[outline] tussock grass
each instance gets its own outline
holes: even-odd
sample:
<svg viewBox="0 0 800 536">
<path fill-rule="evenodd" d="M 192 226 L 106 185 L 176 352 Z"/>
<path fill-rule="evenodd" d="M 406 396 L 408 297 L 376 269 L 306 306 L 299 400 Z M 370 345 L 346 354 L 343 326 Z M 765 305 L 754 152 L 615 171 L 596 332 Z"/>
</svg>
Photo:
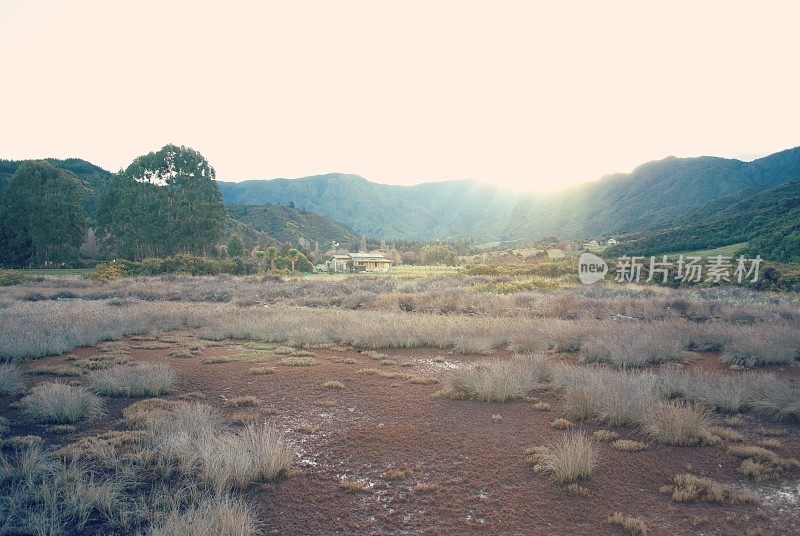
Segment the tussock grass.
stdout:
<svg viewBox="0 0 800 536">
<path fill-rule="evenodd" d="M 676 475 L 673 480 L 673 487 L 664 487 L 664 491 L 672 490 L 672 498 L 675 502 L 684 503 L 699 501 L 714 503 L 721 503 L 725 502 L 736 503 L 744 503 L 753 502 L 754 498 L 747 494 L 737 494 L 731 487 L 713 480 L 707 477 L 701 477 L 688 473 Z"/>
<path fill-rule="evenodd" d="M 606 362 L 623 368 L 640 367 L 680 360 L 682 350 L 687 344 L 673 324 L 669 323 L 648 324 L 632 323 L 607 324 L 606 329 L 594 331 L 587 336 L 581 348 L 581 355 L 588 362 Z"/>
<path fill-rule="evenodd" d="M 161 364 L 140 363 L 133 366 L 121 365 L 108 369 L 95 372 L 90 376 L 90 387 L 93 392 L 106 396 L 119 397 L 154 397 L 170 392 L 174 385 L 176 380 L 175 374 L 169 365 Z"/>
<path fill-rule="evenodd" d="M 596 447 L 590 436 L 583 431 L 566 433 L 549 445 L 546 451 L 528 452 L 529 460 L 538 455 L 539 459 L 533 468 L 538 472 L 548 474 L 556 481 L 562 483 L 568 483 L 587 478 L 592 474 L 595 468 L 597 456 Z"/>
<path fill-rule="evenodd" d="M 736 445 L 728 448 L 727 453 L 730 455 L 743 460 L 738 471 L 744 475 L 750 477 L 759 482 L 765 480 L 777 478 L 788 471 L 800 468 L 800 461 L 792 458 L 783 458 L 776 453 L 764 447 L 752 445 Z"/>
<path fill-rule="evenodd" d="M 326 381 L 322 386 L 327 389 L 340 390 L 344 388 L 344 384 L 342 382 L 334 380 L 329 380 L 331 381 Z"/>
<path fill-rule="evenodd" d="M 254 396 L 239 396 L 237 397 L 233 397 L 226 400 L 225 405 L 228 407 L 255 407 L 261 404 L 261 400 Z"/>
<path fill-rule="evenodd" d="M 630 452 L 638 452 L 645 449 L 647 445 L 644 443 L 638 441 L 625 439 L 619 439 L 612 442 L 612 448 L 619 451 Z"/>
<path fill-rule="evenodd" d="M 368 492 L 370 489 L 370 485 L 365 481 L 347 478 L 341 478 L 338 485 L 341 490 L 348 492 L 356 493 L 363 492 Z"/>
<path fill-rule="evenodd" d="M 557 430 L 568 430 L 574 426 L 573 422 L 563 418 L 558 418 L 550 423 L 553 428 Z"/>
<path fill-rule="evenodd" d="M 620 436 L 616 432 L 607 430 L 598 430 L 592 433 L 592 437 L 597 441 L 607 442 L 616 440 Z"/>
<path fill-rule="evenodd" d="M 0 396 L 3 396 L 17 393 L 24 389 L 23 374 L 21 370 L 17 365 L 8 363 L 0 363 Z"/>
<path fill-rule="evenodd" d="M 314 366 L 319 364 L 318 361 L 311 357 L 305 356 L 286 356 L 278 361 L 278 364 L 284 366 Z"/>
<path fill-rule="evenodd" d="M 523 398 L 532 390 L 551 378 L 551 368 L 541 356 L 517 356 L 509 360 L 501 361 L 487 361 L 462 369 L 457 370 L 450 374 L 446 381 L 442 396 L 455 399 L 472 399 L 488 402 L 503 402 Z"/>
<path fill-rule="evenodd" d="M 620 512 L 615 512 L 605 520 L 609 524 L 619 526 L 633 536 L 647 536 L 648 532 L 646 524 L 641 517 L 634 517 L 623 514 Z"/>
<path fill-rule="evenodd" d="M 416 376 L 411 376 L 408 380 L 409 383 L 417 385 L 432 385 L 438 383 L 438 379 L 432 376 L 428 376 L 414 375 Z"/>
<path fill-rule="evenodd" d="M 685 404 L 662 403 L 658 407 L 657 411 L 651 416 L 647 425 L 647 430 L 654 439 L 662 444 L 676 446 L 691 446 L 701 444 L 713 444 L 719 442 L 719 438 L 715 436 L 708 431 L 710 424 L 710 416 L 707 411 Z"/>
<path fill-rule="evenodd" d="M 543 402 L 539 401 L 541 402 L 536 402 L 531 405 L 531 408 L 537 411 L 550 411 L 551 407 L 549 403 Z"/>
<path fill-rule="evenodd" d="M 275 369 L 270 367 L 254 367 L 249 369 L 250 374 L 255 375 L 267 375 L 275 373 Z"/>
<path fill-rule="evenodd" d="M 58 383 L 46 382 L 33 387 L 28 395 L 22 399 L 21 403 L 25 415 L 36 422 L 54 424 L 73 424 L 85 419 L 95 418 L 103 414 L 103 403 L 98 397 L 84 388 Z"/>
<path fill-rule="evenodd" d="M 756 328 L 736 331 L 726 345 L 722 360 L 725 364 L 749 367 L 776 365 L 789 365 L 795 362 L 800 356 L 800 337 L 795 326 L 766 327 L 761 325 Z"/>
<path fill-rule="evenodd" d="M 43 439 L 37 435 L 26 435 L 22 436 L 12 436 L 0 442 L 4 448 L 16 450 L 25 450 L 40 446 L 43 442 Z"/>
<path fill-rule="evenodd" d="M 382 473 L 381 477 L 387 480 L 392 480 L 392 481 L 404 479 L 411 475 L 411 470 L 405 468 L 401 469 L 389 469 Z"/>
<path fill-rule="evenodd" d="M 256 519 L 244 502 L 225 495 L 208 498 L 183 510 L 177 508 L 171 511 L 164 520 L 151 530 L 150 536 L 253 536 L 258 533 Z"/>
</svg>

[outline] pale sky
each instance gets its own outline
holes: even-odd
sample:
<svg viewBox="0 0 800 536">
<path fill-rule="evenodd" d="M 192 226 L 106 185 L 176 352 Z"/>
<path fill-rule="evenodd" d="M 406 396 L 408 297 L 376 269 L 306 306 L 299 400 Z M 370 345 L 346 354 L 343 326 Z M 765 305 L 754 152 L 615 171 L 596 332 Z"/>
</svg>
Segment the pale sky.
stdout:
<svg viewBox="0 0 800 536">
<path fill-rule="evenodd" d="M 671 155 L 758 155 L 800 145 L 800 71 L 798 67 L 800 2 L 600 2 L 338 1 L 226 2 L 0 0 L 0 54 L 3 76 L 0 86 L 0 158 L 81 157 L 113 171 L 127 165 L 133 158 L 170 142 L 192 146 L 206 155 L 222 180 L 303 176 L 334 171 L 360 174 L 373 181 L 400 184 L 467 178 L 523 189 L 552 189 L 618 171 L 629 171 L 638 163 Z"/>
</svg>

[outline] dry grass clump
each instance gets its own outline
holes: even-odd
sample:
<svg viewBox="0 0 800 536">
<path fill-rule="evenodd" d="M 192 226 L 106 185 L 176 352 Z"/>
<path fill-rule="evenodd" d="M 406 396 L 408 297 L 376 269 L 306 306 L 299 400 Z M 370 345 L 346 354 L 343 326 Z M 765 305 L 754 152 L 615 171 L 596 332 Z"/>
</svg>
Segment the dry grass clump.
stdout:
<svg viewBox="0 0 800 536">
<path fill-rule="evenodd" d="M 559 430 L 566 430 L 571 428 L 575 425 L 573 422 L 563 418 L 558 418 L 550 423 L 552 428 Z"/>
<path fill-rule="evenodd" d="M 539 401 L 539 402 L 532 403 L 531 408 L 537 411 L 549 411 L 551 410 L 551 406 L 550 404 L 545 402 Z"/>
<path fill-rule="evenodd" d="M 401 480 L 407 478 L 411 474 L 411 470 L 403 468 L 405 469 L 389 469 L 380 475 L 381 477 L 387 480 Z"/>
<path fill-rule="evenodd" d="M 40 365 L 29 370 L 29 373 L 35 375 L 48 375 L 62 377 L 75 377 L 84 375 L 87 371 L 72 364 L 56 364 L 54 365 Z"/>
<path fill-rule="evenodd" d="M 760 374 L 765 377 L 763 381 L 753 387 L 748 403 L 753 412 L 770 420 L 782 422 L 800 422 L 800 388 L 784 380 L 780 380 L 771 375 Z"/>
<path fill-rule="evenodd" d="M 593 438 L 597 441 L 602 441 L 604 442 L 616 440 L 619 437 L 617 432 L 606 430 L 598 430 L 592 433 Z"/>
<path fill-rule="evenodd" d="M 95 472 L 91 472 L 80 466 L 49 456 L 34 445 L 17 448 L 12 456 L 0 455 L 0 465 L 3 477 L 0 483 L 0 530 L 4 534 L 39 534 L 43 535 L 82 534 L 87 527 L 106 523 L 117 524 L 123 487 L 122 482 Z"/>
<path fill-rule="evenodd" d="M 497 338 L 486 336 L 473 336 L 466 334 L 462 334 L 457 336 L 453 344 L 453 350 L 457 353 L 465 355 L 486 355 L 491 353 L 493 348 L 498 344 Z"/>
<path fill-rule="evenodd" d="M 647 526 L 641 517 L 634 517 L 623 514 L 619 512 L 615 512 L 606 519 L 607 524 L 616 525 L 622 528 L 633 536 L 646 536 L 648 533 Z"/>
<path fill-rule="evenodd" d="M 426 376 L 416 375 L 418 376 L 413 376 L 408 379 L 409 383 L 419 385 L 430 385 L 438 383 L 438 379 L 432 376 Z"/>
<path fill-rule="evenodd" d="M 675 502 L 684 503 L 698 501 L 702 501 L 712 503 L 721 503 L 725 502 L 736 503 L 744 503 L 754 501 L 752 496 L 745 494 L 737 494 L 731 487 L 715 481 L 707 477 L 701 477 L 688 473 L 676 475 L 673 480 L 673 487 L 665 486 L 661 489 L 666 492 L 672 491 L 672 498 Z"/>
<path fill-rule="evenodd" d="M 16 393 L 20 391 L 24 388 L 23 379 L 23 374 L 21 370 L 17 365 L 8 363 L 0 363 L 0 396 L 3 396 Z"/>
<path fill-rule="evenodd" d="M 330 380 L 322 384 L 323 387 L 327 389 L 340 390 L 344 388 L 345 387 L 343 383 L 339 381 L 334 380 Z"/>
<path fill-rule="evenodd" d="M 253 375 L 267 375 L 275 373 L 275 369 L 270 367 L 254 367 L 249 369 L 249 373 Z"/>
<path fill-rule="evenodd" d="M 225 405 L 228 407 L 255 407 L 261 404 L 261 400 L 254 396 L 238 396 L 226 400 Z"/>
<path fill-rule="evenodd" d="M 77 427 L 73 425 L 63 424 L 53 425 L 48 427 L 47 430 L 48 432 L 58 434 L 69 434 L 74 433 L 77 429 Z"/>
<path fill-rule="evenodd" d="M 737 442 L 745 440 L 745 435 L 738 431 L 734 429 L 729 427 L 719 426 L 710 426 L 707 431 L 711 434 L 719 437 L 726 441 Z"/>
<path fill-rule="evenodd" d="M 26 416 L 37 422 L 55 424 L 73 424 L 82 420 L 94 418 L 103 414 L 103 403 L 98 397 L 84 388 L 58 383 L 45 382 L 32 388 L 30 392 L 21 402 L 23 410 Z"/>
<path fill-rule="evenodd" d="M 651 417 L 646 429 L 655 440 L 665 445 L 682 446 L 692 446 L 700 444 L 716 444 L 720 439 L 709 432 L 710 416 L 707 412 L 699 408 L 685 404 L 662 403 Z"/>
<path fill-rule="evenodd" d="M 638 323 L 607 324 L 604 329 L 591 332 L 581 346 L 581 355 L 588 362 L 605 362 L 621 367 L 640 367 L 680 360 L 682 351 L 685 344 L 677 328 L 669 323 L 642 324 Z"/>
<path fill-rule="evenodd" d="M 90 388 L 96 393 L 103 395 L 117 397 L 150 397 L 159 396 L 170 391 L 175 383 L 176 379 L 175 374 L 169 365 L 161 364 L 140 363 L 134 366 L 122 365 L 108 369 L 95 372 L 90 376 Z"/>
<path fill-rule="evenodd" d="M 722 360 L 725 364 L 749 367 L 775 365 L 791 365 L 800 355 L 800 338 L 796 333 L 794 327 L 784 329 L 778 328 L 767 328 L 759 325 L 757 329 L 750 329 L 736 332 L 726 345 Z"/>
<path fill-rule="evenodd" d="M 40 436 L 34 435 L 26 435 L 22 436 L 12 436 L 0 442 L 2 447 L 15 450 L 20 450 L 29 449 L 40 446 L 43 442 L 43 440 Z"/>
<path fill-rule="evenodd" d="M 534 468 L 537 472 L 549 474 L 556 481 L 562 483 L 568 483 L 589 477 L 595 469 L 597 456 L 595 444 L 586 432 L 582 431 L 565 433 L 558 439 L 548 446 L 547 451 L 529 452 L 529 460 L 533 461 L 532 457 L 541 456 Z"/>
<path fill-rule="evenodd" d="M 504 402 L 525 397 L 529 392 L 549 379 L 551 375 L 551 368 L 541 356 L 517 356 L 510 360 L 482 362 L 472 366 L 454 371 L 448 378 L 442 396 L 455 399 L 474 399 L 486 402 Z"/>
<path fill-rule="evenodd" d="M 223 364 L 230 363 L 236 361 L 236 359 L 230 356 L 219 356 L 215 357 L 210 357 L 202 360 L 201 363 L 204 364 Z"/>
<path fill-rule="evenodd" d="M 417 493 L 423 494 L 426 493 L 432 493 L 438 490 L 439 486 L 433 483 L 426 483 L 420 482 L 416 484 L 413 489 Z"/>
<path fill-rule="evenodd" d="M 572 483 L 565 486 L 565 490 L 572 495 L 582 497 L 588 497 L 590 494 L 587 488 L 576 483 Z"/>
<path fill-rule="evenodd" d="M 762 447 L 774 449 L 782 448 L 783 444 L 779 439 L 771 437 L 762 439 L 757 443 Z"/>
<path fill-rule="evenodd" d="M 356 359 L 349 357 L 336 357 L 331 360 L 333 363 L 340 364 L 346 364 L 350 365 L 355 364 L 358 362 Z"/>
<path fill-rule="evenodd" d="M 318 365 L 318 361 L 311 357 L 307 356 L 296 356 L 292 355 L 283 358 L 278 361 L 278 364 L 284 366 L 313 366 Z"/>
<path fill-rule="evenodd" d="M 491 419 L 495 421 L 499 421 L 503 419 L 502 415 L 496 413 L 491 415 Z"/>
<path fill-rule="evenodd" d="M 800 461 L 792 458 L 783 458 L 776 453 L 764 447 L 749 445 L 736 445 L 728 448 L 727 453 L 737 458 L 743 459 L 739 469 L 740 473 L 757 481 L 762 481 L 779 477 L 786 472 L 795 469 L 800 468 Z"/>
<path fill-rule="evenodd" d="M 361 480 L 352 479 L 342 477 L 339 482 L 339 488 L 347 492 L 351 492 L 355 493 L 362 492 L 368 492 L 370 488 L 369 483 Z"/>
<path fill-rule="evenodd" d="M 175 508 L 155 527 L 149 532 L 150 536 L 253 536 L 258 533 L 256 520 L 244 502 L 226 495 L 222 495 L 206 499 L 185 509 Z"/>
<path fill-rule="evenodd" d="M 372 350 L 367 350 L 359 352 L 360 354 L 377 361 L 381 361 L 388 358 L 387 354 L 382 353 Z"/>
<path fill-rule="evenodd" d="M 767 437 L 782 437 L 787 435 L 788 433 L 786 429 L 759 426 L 756 431 L 759 435 Z"/>
<path fill-rule="evenodd" d="M 645 443 L 633 440 L 623 439 L 619 439 L 612 442 L 612 448 L 619 451 L 632 452 L 638 452 L 645 449 L 647 445 Z"/>
</svg>

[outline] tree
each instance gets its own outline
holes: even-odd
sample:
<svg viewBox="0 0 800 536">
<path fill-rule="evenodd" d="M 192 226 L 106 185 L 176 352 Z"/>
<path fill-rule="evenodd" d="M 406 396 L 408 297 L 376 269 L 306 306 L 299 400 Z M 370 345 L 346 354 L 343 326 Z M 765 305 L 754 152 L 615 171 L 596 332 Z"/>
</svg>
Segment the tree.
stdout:
<svg viewBox="0 0 800 536">
<path fill-rule="evenodd" d="M 229 239 L 227 245 L 227 252 L 229 257 L 243 257 L 245 254 L 245 245 L 243 240 L 241 236 L 234 234 Z"/>
<path fill-rule="evenodd" d="M 275 260 L 277 259 L 278 253 L 277 248 L 272 246 L 268 247 L 265 255 L 269 261 L 270 265 L 270 269 L 275 269 Z"/>
<path fill-rule="evenodd" d="M 226 214 L 215 180 L 215 172 L 208 162 L 199 152 L 187 147 L 167 145 L 160 150 L 136 158 L 128 168 L 116 174 L 101 199 L 97 217 L 100 236 L 107 247 L 119 256 L 131 258 L 172 255 L 181 252 L 199 254 L 206 254 L 219 238 L 224 226 Z"/>
<path fill-rule="evenodd" d="M 9 181 L 5 189 L 0 210 L 0 264 L 19 268 L 28 265 L 47 265 L 71 260 L 77 257 L 79 248 L 84 239 L 87 222 L 80 192 L 81 184 L 68 173 L 40 160 L 22 163 Z"/>
<path fill-rule="evenodd" d="M 438 264 L 449 265 L 456 265 L 458 262 L 458 258 L 454 249 L 447 245 L 438 243 L 439 244 L 428 244 L 422 247 L 420 251 L 421 261 L 423 265 L 434 265 Z"/>
<path fill-rule="evenodd" d="M 298 250 L 294 248 L 290 248 L 287 252 L 286 256 L 289 261 L 291 265 L 291 270 L 295 272 L 296 263 L 302 259 L 305 259 L 305 256 Z"/>
</svg>

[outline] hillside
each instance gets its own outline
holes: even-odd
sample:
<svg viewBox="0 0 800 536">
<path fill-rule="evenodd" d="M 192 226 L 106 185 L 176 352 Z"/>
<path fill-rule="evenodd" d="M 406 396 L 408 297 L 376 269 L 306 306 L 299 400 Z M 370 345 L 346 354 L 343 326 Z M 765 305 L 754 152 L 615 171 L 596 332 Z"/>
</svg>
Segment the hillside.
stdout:
<svg viewBox="0 0 800 536">
<path fill-rule="evenodd" d="M 295 179 L 252 180 L 238 183 L 220 182 L 219 187 L 225 202 L 230 204 L 295 203 L 298 208 L 323 215 L 350 227 L 360 234 L 378 238 L 432 239 L 461 236 L 483 237 L 487 240 L 499 238 L 493 234 L 496 227 L 510 212 L 517 197 L 513 193 L 467 180 L 427 183 L 414 186 L 385 185 L 371 182 L 357 175 L 328 174 Z"/>
<path fill-rule="evenodd" d="M 631 173 L 609 175 L 596 182 L 580 185 L 544 198 L 522 198 L 501 234 L 510 238 L 555 234 L 561 238 L 587 238 L 664 226 L 681 218 L 712 201 L 745 192 L 754 192 L 777 185 L 800 176 L 800 148 L 793 148 L 750 162 L 712 157 L 684 158 L 671 157 L 641 165 Z"/>
<path fill-rule="evenodd" d="M 432 239 L 450 237 L 472 238 L 479 241 L 526 239 L 555 235 L 563 239 L 592 237 L 630 232 L 669 224 L 712 201 L 745 192 L 755 192 L 778 185 L 800 175 L 800 147 L 776 153 L 751 162 L 713 157 L 681 158 L 671 157 L 643 164 L 630 173 L 608 175 L 599 180 L 549 194 L 520 194 L 468 180 L 427 183 L 414 186 L 379 185 L 356 175 L 331 174 L 293 179 L 254 180 L 237 183 L 219 182 L 224 202 L 233 204 L 290 203 L 346 224 L 360 234 L 382 238 Z"/>
<path fill-rule="evenodd" d="M 106 188 L 113 174 L 102 168 L 84 160 L 73 158 L 63 160 L 47 158 L 45 160 L 56 168 L 62 169 L 68 172 L 79 180 L 83 187 L 82 197 L 87 215 L 90 219 L 94 218 L 97 208 L 100 193 Z M 15 161 L 11 160 L 0 160 L 0 198 L 7 182 L 24 160 Z"/>
<path fill-rule="evenodd" d="M 608 254 L 653 255 L 666 252 L 705 249 L 746 242 L 748 244 L 735 253 L 753 257 L 758 254 L 767 260 L 800 262 L 800 179 L 782 185 L 757 192 L 748 191 L 723 198 L 710 203 L 681 219 L 677 224 L 661 230 L 643 231 L 624 236 L 620 245 L 606 250 Z"/>
<path fill-rule="evenodd" d="M 343 246 L 347 244 L 351 247 L 359 242 L 360 237 L 347 227 L 320 215 L 293 208 L 275 204 L 263 205 L 226 205 L 227 210 L 231 218 L 281 243 L 291 242 L 296 245 L 304 239 L 309 242 L 308 247 L 313 247 L 315 242 L 319 242 L 322 249 L 327 249 L 333 241 L 340 242 Z"/>
</svg>

